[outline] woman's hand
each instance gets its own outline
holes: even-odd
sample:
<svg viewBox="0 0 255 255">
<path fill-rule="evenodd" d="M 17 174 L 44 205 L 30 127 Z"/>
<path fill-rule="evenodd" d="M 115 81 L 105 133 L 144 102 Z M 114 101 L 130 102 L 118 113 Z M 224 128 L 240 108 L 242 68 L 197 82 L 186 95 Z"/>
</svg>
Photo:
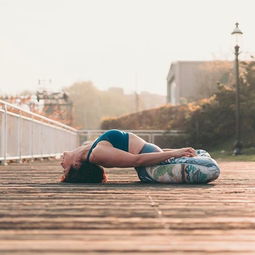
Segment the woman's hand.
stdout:
<svg viewBox="0 0 255 255">
<path fill-rule="evenodd" d="M 193 157 L 197 155 L 195 150 L 191 147 L 186 147 L 188 148 L 175 149 L 172 151 L 174 155 L 174 157 L 178 158 L 181 157 Z"/>
</svg>

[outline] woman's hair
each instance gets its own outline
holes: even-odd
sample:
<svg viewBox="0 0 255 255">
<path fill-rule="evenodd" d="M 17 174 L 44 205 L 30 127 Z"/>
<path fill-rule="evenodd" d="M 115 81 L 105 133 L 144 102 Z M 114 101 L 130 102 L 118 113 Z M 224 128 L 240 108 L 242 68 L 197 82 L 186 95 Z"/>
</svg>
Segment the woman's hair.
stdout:
<svg viewBox="0 0 255 255">
<path fill-rule="evenodd" d="M 74 183 L 104 183 L 107 181 L 107 177 L 103 168 L 102 167 L 92 163 L 85 161 L 84 160 L 81 164 L 80 168 L 77 168 L 71 167 L 67 175 L 68 176 L 63 177 L 61 181 L 63 182 Z"/>
</svg>

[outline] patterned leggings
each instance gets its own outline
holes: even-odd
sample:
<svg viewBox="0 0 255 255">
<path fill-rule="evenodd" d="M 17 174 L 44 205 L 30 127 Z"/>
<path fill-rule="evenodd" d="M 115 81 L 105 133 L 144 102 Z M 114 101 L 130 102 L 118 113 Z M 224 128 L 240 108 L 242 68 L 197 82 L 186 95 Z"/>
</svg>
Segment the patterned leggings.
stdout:
<svg viewBox="0 0 255 255">
<path fill-rule="evenodd" d="M 172 158 L 157 165 L 148 167 L 139 167 L 135 168 L 137 172 L 139 178 L 142 182 L 149 183 L 167 183 L 171 184 L 178 183 L 201 184 L 210 182 L 218 178 L 220 171 L 219 167 L 214 159 L 213 160 L 207 151 L 203 150 L 196 150 L 198 156 L 190 157 Z M 156 152 L 160 150 L 155 144 L 146 143 L 140 153 L 145 153 Z"/>
</svg>

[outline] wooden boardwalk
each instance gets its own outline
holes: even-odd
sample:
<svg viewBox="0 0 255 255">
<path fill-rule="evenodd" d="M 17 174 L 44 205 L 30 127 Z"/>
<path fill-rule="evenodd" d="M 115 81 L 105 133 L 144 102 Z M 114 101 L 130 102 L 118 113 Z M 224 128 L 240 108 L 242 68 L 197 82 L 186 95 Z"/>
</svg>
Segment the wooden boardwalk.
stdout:
<svg viewBox="0 0 255 255">
<path fill-rule="evenodd" d="M 27 164 L 12 164 L 8 166 L 0 166 L 0 254 L 115 254 L 230 254 L 255 254 L 255 163 L 249 162 L 224 162 L 220 163 L 222 171 L 220 178 L 210 185 L 151 185 L 139 183 L 134 171 L 130 169 L 111 169 L 110 174 L 110 182 L 106 184 L 86 185 L 60 184 L 58 180 L 62 170 L 56 161 L 44 161 Z"/>
</svg>

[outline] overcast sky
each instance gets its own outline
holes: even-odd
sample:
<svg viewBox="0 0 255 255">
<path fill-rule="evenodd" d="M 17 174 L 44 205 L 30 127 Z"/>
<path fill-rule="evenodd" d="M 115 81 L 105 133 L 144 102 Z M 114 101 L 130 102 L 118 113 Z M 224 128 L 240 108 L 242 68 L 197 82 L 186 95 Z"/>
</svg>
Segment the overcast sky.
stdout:
<svg viewBox="0 0 255 255">
<path fill-rule="evenodd" d="M 237 20 L 240 24 L 239 28 L 244 32 L 241 58 L 246 58 L 255 52 L 255 4 L 254 0 L 137 0 L 0 0 L 0 93 L 14 93 L 27 89 L 34 90 L 38 89 L 38 79 L 45 80 L 44 85 L 54 90 L 70 85 L 78 81 L 91 81 L 100 89 L 106 89 L 113 86 L 123 87 L 127 92 L 144 90 L 161 94 L 166 94 L 166 77 L 171 63 L 180 60 L 208 60 L 223 59 L 232 60 L 233 56 L 231 33 Z"/>
</svg>

